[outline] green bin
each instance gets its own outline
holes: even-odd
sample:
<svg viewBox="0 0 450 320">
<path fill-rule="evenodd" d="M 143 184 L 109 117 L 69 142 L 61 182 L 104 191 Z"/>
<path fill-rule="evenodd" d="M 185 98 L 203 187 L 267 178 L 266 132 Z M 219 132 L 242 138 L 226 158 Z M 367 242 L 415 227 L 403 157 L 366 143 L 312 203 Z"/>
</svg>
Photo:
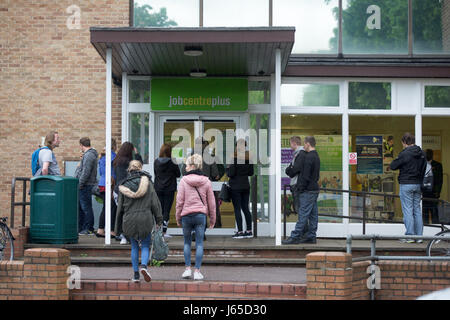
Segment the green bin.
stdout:
<svg viewBox="0 0 450 320">
<path fill-rule="evenodd" d="M 30 210 L 30 243 L 57 244 L 78 243 L 78 212 L 79 208 L 78 179 L 66 176 L 39 176 L 31 179 Z"/>
</svg>

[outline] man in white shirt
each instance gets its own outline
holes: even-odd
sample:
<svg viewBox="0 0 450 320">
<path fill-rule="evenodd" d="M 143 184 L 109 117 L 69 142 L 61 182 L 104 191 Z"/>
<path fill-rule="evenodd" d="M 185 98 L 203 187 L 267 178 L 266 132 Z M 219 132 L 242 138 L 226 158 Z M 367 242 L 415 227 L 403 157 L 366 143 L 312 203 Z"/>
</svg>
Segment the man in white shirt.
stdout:
<svg viewBox="0 0 450 320">
<path fill-rule="evenodd" d="M 39 169 L 34 176 L 47 175 L 61 175 L 60 169 L 56 160 L 56 158 L 53 152 L 54 148 L 59 147 L 61 140 L 57 131 L 51 131 L 45 138 L 45 146 L 39 152 Z"/>
</svg>

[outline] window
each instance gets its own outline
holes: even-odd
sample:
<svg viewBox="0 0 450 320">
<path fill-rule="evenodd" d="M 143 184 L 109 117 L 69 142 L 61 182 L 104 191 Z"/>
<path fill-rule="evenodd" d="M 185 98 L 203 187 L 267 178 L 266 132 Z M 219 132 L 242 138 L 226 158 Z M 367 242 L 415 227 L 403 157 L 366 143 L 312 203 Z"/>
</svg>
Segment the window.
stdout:
<svg viewBox="0 0 450 320">
<path fill-rule="evenodd" d="M 199 27 L 199 0 L 134 0 L 134 27 Z"/>
<path fill-rule="evenodd" d="M 417 54 L 425 54 L 430 53 L 434 54 L 443 52 L 450 53 L 450 5 L 448 1 L 436 0 L 413 0 L 413 33 L 414 39 L 413 48 L 413 52 Z"/>
<path fill-rule="evenodd" d="M 391 110 L 391 84 L 389 83 L 358 82 L 349 82 L 349 109 L 372 109 Z"/>
<path fill-rule="evenodd" d="M 375 1 L 361 0 L 343 0 L 342 25 L 342 30 L 343 52 L 349 54 L 408 54 L 408 0 L 379 0 Z"/>
<path fill-rule="evenodd" d="M 317 106 L 330 107 L 339 107 L 339 85 L 311 84 L 282 84 L 281 89 L 281 104 L 284 106 L 313 107 Z"/>
<path fill-rule="evenodd" d="M 450 108 L 450 86 L 425 86 L 425 108 Z"/>
<path fill-rule="evenodd" d="M 266 104 L 270 103 L 270 82 L 266 81 L 250 81 L 248 82 L 249 94 L 248 93 L 249 100 L 248 104 Z"/>
<path fill-rule="evenodd" d="M 129 103 L 150 103 L 150 80 L 130 80 L 129 83 Z"/>
<path fill-rule="evenodd" d="M 295 26 L 296 30 L 295 35 L 295 41 L 292 53 L 303 54 L 309 53 L 324 54 L 337 53 L 338 45 L 337 39 L 338 35 L 337 29 L 338 25 L 337 21 L 334 17 L 338 11 L 339 1 L 337 0 L 318 1 L 304 0 L 273 0 L 273 26 Z"/>
<path fill-rule="evenodd" d="M 145 165 L 149 163 L 149 113 L 130 113 L 129 116 L 129 140 L 134 146 L 142 157 Z"/>
<path fill-rule="evenodd" d="M 269 0 L 229 0 L 225 1 L 221 0 L 203 0 L 204 11 L 203 18 L 203 25 L 206 27 L 248 27 L 269 26 Z"/>
</svg>

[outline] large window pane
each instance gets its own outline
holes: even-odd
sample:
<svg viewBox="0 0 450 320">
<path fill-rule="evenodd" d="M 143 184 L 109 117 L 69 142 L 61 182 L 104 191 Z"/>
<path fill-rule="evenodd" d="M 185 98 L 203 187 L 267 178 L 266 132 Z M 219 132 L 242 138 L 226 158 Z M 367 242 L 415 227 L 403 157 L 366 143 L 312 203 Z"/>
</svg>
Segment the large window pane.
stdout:
<svg viewBox="0 0 450 320">
<path fill-rule="evenodd" d="M 310 84 L 283 84 L 281 88 L 281 102 L 283 106 L 295 106 L 308 107 L 310 106 L 339 107 L 339 85 Z"/>
<path fill-rule="evenodd" d="M 248 104 L 266 104 L 270 103 L 270 82 L 266 81 L 249 81 L 248 84 L 249 92 L 248 96 L 249 100 Z"/>
<path fill-rule="evenodd" d="M 198 27 L 199 25 L 199 0 L 134 0 L 134 27 Z"/>
<path fill-rule="evenodd" d="M 334 16 L 337 16 L 338 8 L 338 0 L 313 1 L 309 0 L 273 0 L 273 26 L 296 26 L 294 47 L 292 53 L 304 54 L 305 53 L 313 53 L 322 54 L 337 53 L 338 42 L 337 39 L 337 34 L 338 23 Z"/>
<path fill-rule="evenodd" d="M 425 86 L 425 107 L 430 108 L 450 108 L 450 86 Z"/>
<path fill-rule="evenodd" d="M 342 143 L 341 116 L 333 116 L 291 115 L 282 115 L 282 148 L 281 153 L 282 157 L 281 172 L 282 187 L 290 184 L 290 178 L 285 174 L 285 170 L 292 160 L 293 152 L 290 148 L 289 140 L 293 136 L 300 136 L 303 144 L 305 136 L 313 135 L 316 140 L 316 149 L 320 157 L 320 171 L 319 186 L 323 189 L 342 189 Z M 319 195 L 318 200 L 319 222 L 334 222 L 338 223 L 342 222 L 342 218 L 320 216 L 320 214 L 335 215 L 342 215 L 342 202 L 343 198 L 341 193 L 337 192 L 322 190 Z M 285 202 L 289 214 L 287 218 L 287 222 L 297 222 L 298 216 L 292 213 L 294 206 L 292 195 L 288 188 L 286 202 L 282 194 L 282 210 L 285 211 Z"/>
<path fill-rule="evenodd" d="M 389 165 L 403 149 L 401 139 L 405 132 L 410 132 L 414 134 L 415 122 L 414 117 L 370 116 L 349 116 L 349 129 L 351 145 L 349 151 L 357 153 L 357 165 L 350 165 L 351 174 L 350 179 L 350 189 L 359 192 L 368 192 L 365 197 L 361 194 L 352 194 L 350 198 L 350 212 L 351 216 L 362 218 L 364 214 L 368 218 L 402 221 L 402 212 L 399 198 L 391 195 L 399 195 L 398 177 L 399 171 L 393 171 L 389 169 Z M 360 223 L 360 220 L 351 220 L 351 223 Z M 373 220 L 368 223 L 375 223 Z"/>
<path fill-rule="evenodd" d="M 343 0 L 342 26 L 343 38 L 343 52 L 349 54 L 408 54 L 408 0 Z"/>
<path fill-rule="evenodd" d="M 413 31 L 414 39 L 413 52 L 417 54 L 430 53 L 450 53 L 450 2 L 446 0 L 413 0 Z"/>
<path fill-rule="evenodd" d="M 221 0 L 203 0 L 203 25 L 206 27 L 246 27 L 269 26 L 269 0 L 229 0 L 225 1 Z"/>
<path fill-rule="evenodd" d="M 389 83 L 356 82 L 349 82 L 349 109 L 385 109 L 387 110 L 391 109 L 391 84 Z"/>
<path fill-rule="evenodd" d="M 130 80 L 129 83 L 129 103 L 150 103 L 150 80 Z"/>
<path fill-rule="evenodd" d="M 129 118 L 130 142 L 134 145 L 138 152 L 142 157 L 145 165 L 149 163 L 149 113 L 130 113 Z"/>
</svg>

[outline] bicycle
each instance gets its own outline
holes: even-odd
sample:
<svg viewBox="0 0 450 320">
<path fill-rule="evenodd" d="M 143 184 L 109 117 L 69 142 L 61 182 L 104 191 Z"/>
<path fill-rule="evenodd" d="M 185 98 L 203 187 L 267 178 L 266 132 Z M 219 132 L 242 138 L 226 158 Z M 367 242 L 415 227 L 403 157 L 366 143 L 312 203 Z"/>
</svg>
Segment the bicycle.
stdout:
<svg viewBox="0 0 450 320">
<path fill-rule="evenodd" d="M 441 231 L 434 236 L 441 236 L 443 239 L 438 239 L 432 240 L 427 244 L 426 252 L 428 256 L 450 256 L 450 229 L 445 226 L 445 224 L 450 224 L 450 202 L 443 201 L 438 211 L 439 215 L 439 220 L 441 224 Z"/>
<path fill-rule="evenodd" d="M 10 261 L 12 261 L 14 256 L 14 245 L 13 243 L 15 239 L 13 236 L 11 231 L 6 223 L 7 219 L 6 217 L 2 217 L 1 219 L 0 217 L 0 261 L 3 261 L 4 255 L 4 250 L 7 248 L 8 242 L 10 246 Z"/>
</svg>

